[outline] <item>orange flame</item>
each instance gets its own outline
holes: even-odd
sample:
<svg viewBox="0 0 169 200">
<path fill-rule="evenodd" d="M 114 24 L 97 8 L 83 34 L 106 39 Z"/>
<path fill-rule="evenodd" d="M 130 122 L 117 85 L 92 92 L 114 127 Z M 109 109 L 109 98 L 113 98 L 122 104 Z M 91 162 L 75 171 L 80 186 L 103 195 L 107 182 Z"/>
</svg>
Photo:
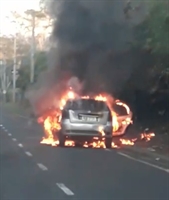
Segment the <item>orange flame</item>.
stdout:
<svg viewBox="0 0 169 200">
<path fill-rule="evenodd" d="M 45 137 L 42 138 L 41 144 L 46 144 L 54 146 L 56 146 L 60 143 L 57 139 L 57 134 L 56 134 L 60 129 L 61 111 L 64 107 L 68 99 L 73 99 L 77 98 L 74 92 L 72 91 L 67 91 L 62 97 L 59 102 L 59 109 L 57 110 L 53 110 L 46 116 L 42 116 L 37 119 L 38 123 L 42 123 L 44 127 Z M 124 119 L 124 120 L 119 122 L 117 113 L 114 111 L 111 105 L 113 101 L 113 98 L 107 95 L 104 95 L 100 94 L 96 96 L 95 95 L 94 99 L 100 101 L 105 101 L 111 110 L 113 118 L 113 123 L 112 121 L 113 127 L 113 135 L 118 131 L 121 126 L 128 125 L 132 123 L 131 117 L 129 116 Z M 95 148 L 101 148 L 99 147 L 105 148 L 105 146 L 104 141 L 99 141 L 96 137 L 95 139 L 97 140 L 89 144 L 86 141 L 83 145 L 83 147 L 87 147 L 91 146 Z M 134 144 L 137 139 L 128 140 L 124 139 L 120 139 L 120 143 L 123 145 L 134 145 Z M 142 133 L 141 135 L 141 139 L 148 141 L 153 137 L 156 135 L 154 133 L 148 134 Z M 128 115 L 130 114 L 130 108 L 125 104 L 118 100 L 115 101 L 116 104 L 124 107 L 125 108 Z M 70 140 L 65 142 L 66 147 L 67 146 L 75 146 L 75 142 Z M 116 144 L 112 142 L 112 148 L 118 148 L 120 147 Z M 99 127 L 99 132 L 103 135 L 105 134 L 101 127 Z M 87 99 L 92 98 L 89 96 L 84 96 L 80 98 Z"/>
<path fill-rule="evenodd" d="M 143 139 L 147 142 L 151 140 L 151 138 L 155 136 L 155 134 L 153 133 L 142 133 L 141 136 L 141 140 L 143 140 Z"/>
</svg>

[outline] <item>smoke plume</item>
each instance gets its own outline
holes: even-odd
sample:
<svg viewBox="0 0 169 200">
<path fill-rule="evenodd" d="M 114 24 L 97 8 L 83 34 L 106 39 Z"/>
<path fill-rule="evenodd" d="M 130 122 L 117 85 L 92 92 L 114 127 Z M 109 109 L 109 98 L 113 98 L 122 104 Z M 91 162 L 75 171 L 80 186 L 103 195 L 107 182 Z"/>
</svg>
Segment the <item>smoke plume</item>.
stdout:
<svg viewBox="0 0 169 200">
<path fill-rule="evenodd" d="M 127 6 L 127 0 L 67 0 L 52 0 L 50 8 L 50 12 L 53 19 L 55 19 L 51 39 L 53 46 L 49 53 L 49 64 L 50 66 L 48 74 L 49 78 L 43 79 L 41 86 L 46 89 L 43 91 L 44 96 L 48 90 L 47 88 L 52 88 L 53 93 L 58 94 L 60 88 L 64 89 L 65 85 L 71 76 L 78 78 L 80 82 L 83 82 L 83 92 L 111 92 L 115 94 L 119 93 L 130 76 L 133 67 L 134 59 L 130 53 L 130 45 L 133 41 L 134 38 L 133 33 L 133 27 L 141 22 L 145 18 L 146 12 L 145 6 L 139 3 L 139 1 L 135 2 L 131 2 L 131 7 L 129 10 L 129 18 L 124 11 Z"/>
<path fill-rule="evenodd" d="M 133 35 L 133 27 L 144 19 L 145 14 L 145 10 L 143 6 L 137 2 L 140 7 L 137 11 L 130 11 L 130 19 L 127 18 L 124 11 L 127 5 L 126 0 L 119 0 L 121 1 L 113 0 L 109 1 L 105 0 L 74 0 L 72 1 L 68 0 L 56 1 L 58 0 L 53 0 L 51 4 L 51 13 L 55 20 L 52 37 L 57 45 L 56 48 L 57 57 L 55 53 L 54 55 L 55 59 L 54 66 L 57 70 L 57 74 L 61 74 L 61 72 L 68 71 L 75 76 L 86 82 L 85 87 L 86 90 L 93 90 L 97 92 L 99 90 L 107 90 L 109 91 L 113 89 L 113 92 L 118 92 L 126 81 L 131 73 L 132 63 L 132 57 L 128 53 L 131 44 L 134 38 Z M 122 76 L 121 71 L 125 70 Z M 131 4 L 134 8 L 137 6 Z"/>
</svg>

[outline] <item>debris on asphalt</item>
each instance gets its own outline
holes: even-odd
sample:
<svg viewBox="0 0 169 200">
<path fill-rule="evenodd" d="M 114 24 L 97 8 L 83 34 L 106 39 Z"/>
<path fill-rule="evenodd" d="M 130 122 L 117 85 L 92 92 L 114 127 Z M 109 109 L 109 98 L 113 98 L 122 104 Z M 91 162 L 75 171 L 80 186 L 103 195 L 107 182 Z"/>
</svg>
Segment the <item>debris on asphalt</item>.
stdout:
<svg viewBox="0 0 169 200">
<path fill-rule="evenodd" d="M 154 152 L 155 150 L 156 149 L 150 148 L 148 148 L 148 150 Z"/>
</svg>

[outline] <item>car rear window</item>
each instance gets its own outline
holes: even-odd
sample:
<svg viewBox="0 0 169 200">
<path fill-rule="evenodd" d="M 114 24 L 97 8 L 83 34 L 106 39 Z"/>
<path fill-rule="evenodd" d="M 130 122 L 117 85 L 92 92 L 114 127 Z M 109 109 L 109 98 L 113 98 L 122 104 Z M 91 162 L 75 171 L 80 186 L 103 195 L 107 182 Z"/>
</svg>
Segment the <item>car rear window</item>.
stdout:
<svg viewBox="0 0 169 200">
<path fill-rule="evenodd" d="M 66 109 L 77 110 L 83 110 L 98 111 L 96 112 L 101 111 L 107 111 L 108 109 L 108 108 L 105 102 L 101 101 L 97 101 L 92 99 L 80 99 L 78 100 L 72 100 L 72 101 L 70 100 L 67 102 L 65 107 Z"/>
</svg>

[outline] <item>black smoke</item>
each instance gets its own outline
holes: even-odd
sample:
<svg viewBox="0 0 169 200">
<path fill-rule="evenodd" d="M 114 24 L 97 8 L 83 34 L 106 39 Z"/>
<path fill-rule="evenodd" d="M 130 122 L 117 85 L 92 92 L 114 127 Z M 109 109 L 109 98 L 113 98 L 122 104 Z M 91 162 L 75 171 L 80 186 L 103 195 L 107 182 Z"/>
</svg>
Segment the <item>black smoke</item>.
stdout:
<svg viewBox="0 0 169 200">
<path fill-rule="evenodd" d="M 130 52 L 131 43 L 134 41 L 133 31 L 133 27 L 144 19 L 145 15 L 145 7 L 137 2 L 137 5 L 131 4 L 133 7 L 133 11 L 130 11 L 130 18 L 126 17 L 126 12 L 124 12 L 127 5 L 127 0 L 89 0 L 53 0 L 51 4 L 51 14 L 55 19 L 52 36 L 53 41 L 56 43 L 56 50 L 52 49 L 52 53 L 51 60 L 53 60 L 53 64 L 56 69 L 57 79 L 62 77 L 61 74 L 68 71 L 74 76 L 85 82 L 84 90 L 98 92 L 102 90 L 115 93 L 119 93 L 123 86 L 130 76 L 134 63 L 134 59 Z M 143 7 L 134 11 L 135 6 L 138 6 Z"/>
<path fill-rule="evenodd" d="M 42 76 L 38 81 L 39 88 L 27 95 L 31 102 L 34 108 L 41 107 L 47 107 L 54 103 L 57 96 L 62 93 L 66 87 L 66 84 L 71 77 L 77 77 L 82 83 L 84 93 L 91 93 L 106 92 L 110 93 L 114 96 L 118 95 L 124 87 L 131 74 L 133 68 L 136 62 L 136 60 L 130 50 L 131 44 L 134 40 L 133 31 L 134 26 L 140 23 L 145 17 L 146 11 L 145 6 L 135 1 L 131 2 L 131 9 L 126 17 L 126 12 L 127 0 L 51 0 L 50 5 L 50 12 L 51 16 L 54 20 L 53 27 L 53 31 L 51 37 L 51 48 L 49 52 L 49 68 L 47 73 Z M 139 5 L 140 8 L 136 10 L 132 9 Z"/>
</svg>

